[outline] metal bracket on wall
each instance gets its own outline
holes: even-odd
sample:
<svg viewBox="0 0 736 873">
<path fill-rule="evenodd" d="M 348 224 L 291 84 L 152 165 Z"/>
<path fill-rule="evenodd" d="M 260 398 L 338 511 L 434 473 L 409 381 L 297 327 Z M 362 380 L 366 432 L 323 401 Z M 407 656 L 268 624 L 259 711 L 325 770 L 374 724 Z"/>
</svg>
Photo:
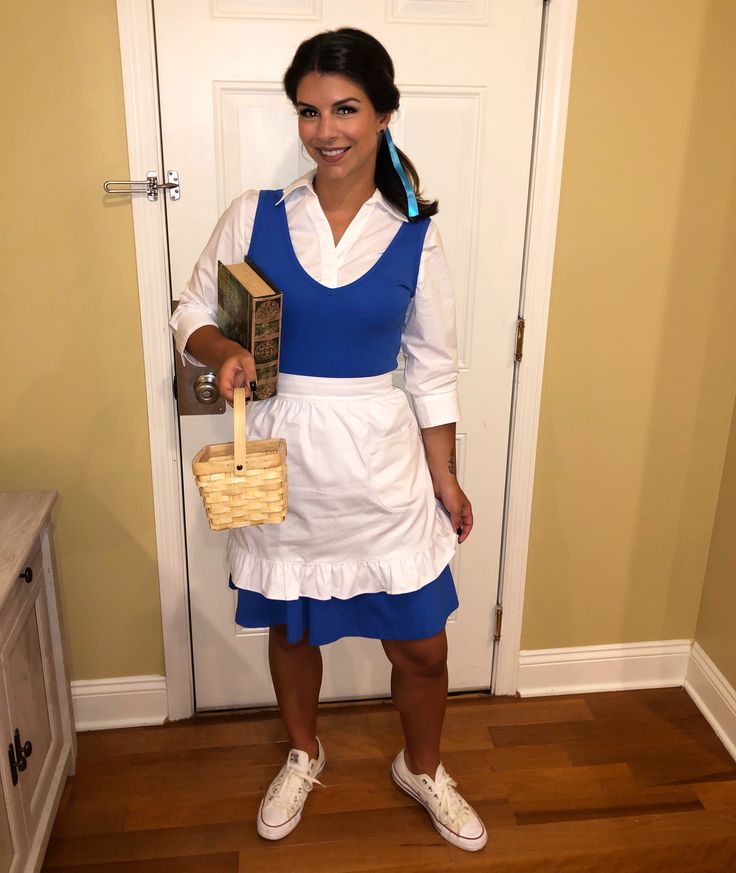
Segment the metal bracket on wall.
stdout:
<svg viewBox="0 0 736 873">
<path fill-rule="evenodd" d="M 103 188 L 106 193 L 117 194 L 145 193 L 150 201 L 158 201 L 158 190 L 168 190 L 170 199 L 175 202 L 181 198 L 181 192 L 177 170 L 168 170 L 167 175 L 167 182 L 159 184 L 156 171 L 147 171 L 146 180 L 108 180 L 104 182 Z"/>
</svg>

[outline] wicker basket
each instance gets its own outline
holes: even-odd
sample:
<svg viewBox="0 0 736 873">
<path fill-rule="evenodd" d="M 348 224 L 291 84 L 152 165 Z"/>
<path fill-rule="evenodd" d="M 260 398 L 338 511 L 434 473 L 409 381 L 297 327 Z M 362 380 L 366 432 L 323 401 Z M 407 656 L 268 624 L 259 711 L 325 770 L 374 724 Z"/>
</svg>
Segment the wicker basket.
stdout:
<svg viewBox="0 0 736 873">
<path fill-rule="evenodd" d="M 200 450 L 192 462 L 192 468 L 207 511 L 210 529 L 217 530 L 260 524 L 279 523 L 284 520 L 287 509 L 287 486 L 286 441 L 282 439 L 246 441 L 246 412 L 245 389 L 236 387 L 234 394 L 234 443 L 208 445 Z"/>
</svg>

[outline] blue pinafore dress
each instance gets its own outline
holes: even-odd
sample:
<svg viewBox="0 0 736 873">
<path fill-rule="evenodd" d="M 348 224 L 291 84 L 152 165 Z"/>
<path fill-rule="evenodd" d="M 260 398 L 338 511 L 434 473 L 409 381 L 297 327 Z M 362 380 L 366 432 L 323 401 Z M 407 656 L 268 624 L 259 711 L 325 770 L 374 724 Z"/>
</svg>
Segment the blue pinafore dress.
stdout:
<svg viewBox="0 0 736 873">
<path fill-rule="evenodd" d="M 388 639 L 422 639 L 438 633 L 459 604 L 449 565 L 457 541 L 447 514 L 435 497 L 417 423 L 404 392 L 393 386 L 391 374 L 397 367 L 402 331 L 416 288 L 420 258 L 429 220 L 403 223 L 373 267 L 355 281 L 332 289 L 313 279 L 300 264 L 292 244 L 281 191 L 261 191 L 248 256 L 284 292 L 279 389 L 275 397 L 249 405 L 248 438 L 286 437 L 290 504 L 283 524 L 242 527 L 229 531 L 227 555 L 231 571 L 229 586 L 237 591 L 236 624 L 252 628 L 285 624 L 288 641 L 323 645 L 348 636 Z"/>
</svg>

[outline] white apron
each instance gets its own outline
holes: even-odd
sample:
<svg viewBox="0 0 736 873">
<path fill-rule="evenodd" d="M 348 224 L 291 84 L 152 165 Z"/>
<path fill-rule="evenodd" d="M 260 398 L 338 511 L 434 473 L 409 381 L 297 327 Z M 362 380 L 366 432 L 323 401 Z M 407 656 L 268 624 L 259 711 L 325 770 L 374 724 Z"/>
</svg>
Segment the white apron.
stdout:
<svg viewBox="0 0 736 873">
<path fill-rule="evenodd" d="M 326 378 L 280 374 L 278 396 L 248 405 L 248 439 L 280 437 L 287 439 L 288 509 L 284 523 L 243 527 L 229 531 L 227 553 L 234 585 L 277 600 L 294 600 L 302 596 L 325 600 L 378 592 L 400 594 L 415 591 L 436 579 L 455 553 L 456 537 L 445 509 L 436 500 L 417 422 L 404 392 L 393 386 L 391 374 L 356 378 Z"/>
</svg>

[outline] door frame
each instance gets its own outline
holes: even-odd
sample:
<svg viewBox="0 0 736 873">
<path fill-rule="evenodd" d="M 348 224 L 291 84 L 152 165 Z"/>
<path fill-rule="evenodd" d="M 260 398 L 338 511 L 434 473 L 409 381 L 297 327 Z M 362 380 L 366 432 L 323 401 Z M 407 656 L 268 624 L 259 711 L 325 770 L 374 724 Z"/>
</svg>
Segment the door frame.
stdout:
<svg viewBox="0 0 736 873">
<path fill-rule="evenodd" d="M 509 438 L 509 448 L 499 589 L 503 608 L 502 632 L 489 669 L 491 692 L 497 695 L 517 694 L 521 630 L 545 347 L 552 277 L 577 6 L 577 0 L 544 0 L 538 89 L 519 315 L 525 319 L 523 362 L 516 365 Z M 153 496 L 165 659 L 168 719 L 184 719 L 194 714 L 194 694 L 178 422 L 172 398 L 174 367 L 169 327 L 169 268 L 164 210 L 142 197 L 131 197 L 133 215 L 148 414 Z M 160 129 L 152 0 L 116 0 L 128 145 L 130 179 L 144 179 L 147 171 L 156 169 L 160 180 L 164 175 Z"/>
</svg>

